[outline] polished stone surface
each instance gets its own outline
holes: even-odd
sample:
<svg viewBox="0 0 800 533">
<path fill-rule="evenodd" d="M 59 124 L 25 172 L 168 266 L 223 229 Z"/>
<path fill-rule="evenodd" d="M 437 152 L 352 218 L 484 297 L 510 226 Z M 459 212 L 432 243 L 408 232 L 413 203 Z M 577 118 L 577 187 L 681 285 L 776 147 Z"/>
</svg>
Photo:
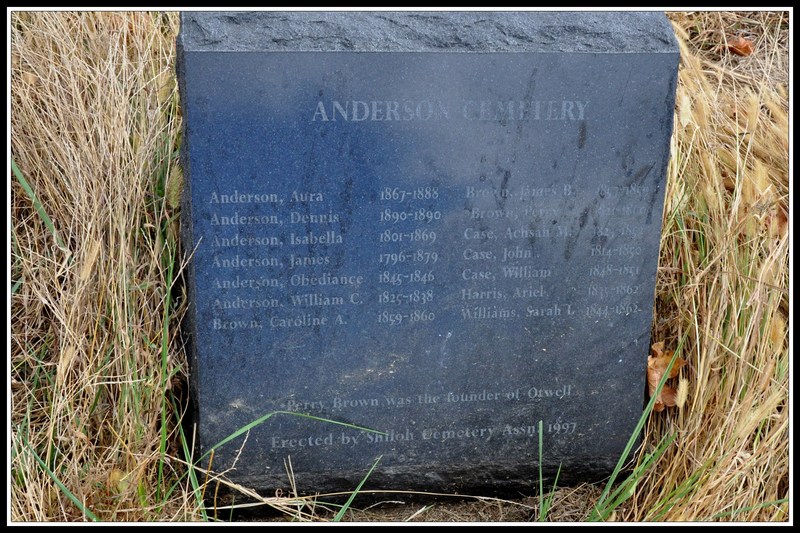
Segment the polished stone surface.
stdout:
<svg viewBox="0 0 800 533">
<path fill-rule="evenodd" d="M 370 488 L 487 492 L 531 491 L 538 474 L 538 422 L 543 421 L 543 472 L 551 477 L 561 465 L 560 483 L 598 479 L 611 473 L 642 412 L 678 55 L 668 22 L 660 13 L 391 14 L 393 13 L 183 14 L 179 66 L 185 134 L 184 248 L 194 252 L 188 274 L 193 397 L 202 453 L 250 421 L 273 411 L 295 412 L 383 431 L 379 434 L 286 414 L 277 415 L 215 451 L 213 467 L 240 483 L 269 491 L 289 487 L 284 462 L 289 456 L 299 491 L 352 490 L 379 455 L 383 457 L 367 483 Z"/>
</svg>

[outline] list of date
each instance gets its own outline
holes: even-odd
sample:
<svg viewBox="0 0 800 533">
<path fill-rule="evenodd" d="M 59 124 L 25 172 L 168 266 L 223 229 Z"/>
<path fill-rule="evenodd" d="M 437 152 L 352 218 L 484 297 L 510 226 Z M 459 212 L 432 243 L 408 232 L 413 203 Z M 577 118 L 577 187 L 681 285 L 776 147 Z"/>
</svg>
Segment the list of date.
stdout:
<svg viewBox="0 0 800 533">
<path fill-rule="evenodd" d="M 602 187 L 590 192 L 598 197 L 591 234 L 579 241 L 580 227 L 573 216 L 564 217 L 558 205 L 582 192 L 569 185 L 558 187 L 535 187 L 527 184 L 502 190 L 486 186 L 447 187 L 435 183 L 419 187 L 380 187 L 365 214 L 372 218 L 369 235 L 349 236 L 341 227 L 348 215 L 324 192 L 295 190 L 284 195 L 267 191 L 245 194 L 234 191 L 214 193 L 208 200 L 214 211 L 211 223 L 217 230 L 211 246 L 225 251 L 223 260 L 212 254 L 213 288 L 220 291 L 213 303 L 213 329 L 316 328 L 343 325 L 354 319 L 367 320 L 389 329 L 436 323 L 442 319 L 466 322 L 554 320 L 568 317 L 607 320 L 644 311 L 638 304 L 641 246 L 637 245 L 644 210 L 635 206 L 652 191 L 644 186 Z M 559 266 L 546 251 L 573 247 L 582 242 L 582 269 L 566 281 Z M 349 239 L 375 243 L 357 264 L 333 260 L 347 255 Z M 250 309 L 265 311 L 243 321 L 240 311 Z M 572 293 L 569 298 L 563 298 L 565 281 Z M 623 211 L 617 206 L 624 200 L 632 200 Z"/>
</svg>

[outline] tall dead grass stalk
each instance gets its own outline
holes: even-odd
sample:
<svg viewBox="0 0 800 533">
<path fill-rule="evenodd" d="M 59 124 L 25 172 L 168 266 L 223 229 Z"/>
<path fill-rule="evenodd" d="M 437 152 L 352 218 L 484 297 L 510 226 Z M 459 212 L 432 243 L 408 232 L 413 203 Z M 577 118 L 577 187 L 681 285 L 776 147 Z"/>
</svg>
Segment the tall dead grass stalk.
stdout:
<svg viewBox="0 0 800 533">
<path fill-rule="evenodd" d="M 85 520 L 82 504 L 101 520 L 159 520 L 191 516 L 191 500 L 157 498 L 167 490 L 167 480 L 157 478 L 157 465 L 168 459 L 160 445 L 161 407 L 167 389 L 184 367 L 177 335 L 170 337 L 169 363 L 162 368 L 160 348 L 164 315 L 175 319 L 175 308 L 165 315 L 167 268 L 175 260 L 173 215 L 163 197 L 176 156 L 179 123 L 173 69 L 176 16 L 145 13 L 12 13 L 12 157 L 66 245 L 60 249 L 29 199 L 15 181 L 11 188 L 13 258 L 12 279 L 20 284 L 12 297 L 11 335 L 12 443 L 11 517 L 16 521 Z M 56 478 L 82 503 L 75 506 L 51 479 Z M 46 467 L 37 464 L 31 452 L 38 453 Z"/>
<path fill-rule="evenodd" d="M 740 17 L 730 13 L 673 14 L 672 19 L 682 47 L 672 160 L 670 165 L 657 294 L 655 338 L 675 347 L 683 336 L 687 337 L 683 356 L 690 361 L 688 405 L 681 411 L 652 416 L 646 432 L 648 443 L 655 443 L 668 431 L 680 434 L 671 449 L 637 487 L 634 503 L 621 518 L 628 520 L 689 520 L 722 519 L 740 521 L 788 520 L 788 503 L 773 503 L 788 497 L 789 463 L 789 352 L 788 348 L 789 158 L 788 99 L 782 76 L 787 66 L 785 35 L 788 13 L 755 13 Z M 744 34 L 755 42 L 759 55 L 739 58 L 724 50 L 725 35 Z"/>
</svg>

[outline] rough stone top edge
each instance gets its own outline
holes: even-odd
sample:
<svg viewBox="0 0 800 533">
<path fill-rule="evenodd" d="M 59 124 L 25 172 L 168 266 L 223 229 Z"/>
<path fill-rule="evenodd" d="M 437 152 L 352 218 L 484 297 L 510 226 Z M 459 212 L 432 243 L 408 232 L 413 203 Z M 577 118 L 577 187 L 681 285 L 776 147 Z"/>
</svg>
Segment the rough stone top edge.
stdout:
<svg viewBox="0 0 800 533">
<path fill-rule="evenodd" d="M 369 52 L 554 52 L 589 53 L 679 53 L 672 26 L 662 12 L 535 12 L 392 12 L 260 11 L 255 12 L 182 12 L 179 42 L 184 52 L 201 51 L 221 52 L 227 51 L 314 52 L 330 51 Z"/>
</svg>

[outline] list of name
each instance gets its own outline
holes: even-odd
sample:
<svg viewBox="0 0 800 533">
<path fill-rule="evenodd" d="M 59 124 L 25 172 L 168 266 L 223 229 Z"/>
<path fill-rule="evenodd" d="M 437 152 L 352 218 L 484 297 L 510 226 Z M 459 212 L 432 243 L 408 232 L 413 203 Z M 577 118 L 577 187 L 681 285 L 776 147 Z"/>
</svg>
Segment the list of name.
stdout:
<svg viewBox="0 0 800 533">
<path fill-rule="evenodd" d="M 319 328 L 348 324 L 350 317 L 366 315 L 380 327 L 395 328 L 418 324 L 431 324 L 444 316 L 467 322 L 522 320 L 557 320 L 574 317 L 602 320 L 644 311 L 635 302 L 640 291 L 641 221 L 646 214 L 642 199 L 653 193 L 645 186 L 599 186 L 594 216 L 605 223 L 591 226 L 591 241 L 581 253 L 586 271 L 578 273 L 579 286 L 567 287 L 578 293 L 565 299 L 559 268 L 542 247 L 570 247 L 589 216 L 565 213 L 561 203 L 577 195 L 572 183 L 542 188 L 527 184 L 512 189 L 472 185 L 445 189 L 434 183 L 419 187 L 381 187 L 371 208 L 373 234 L 348 236 L 342 229 L 345 215 L 333 194 L 320 191 L 295 190 L 285 195 L 272 192 L 245 193 L 235 190 L 210 194 L 212 237 L 210 266 L 214 273 L 210 287 L 220 293 L 212 302 L 213 330 Z M 335 263 L 332 256 L 348 256 L 348 239 L 357 239 L 359 248 L 374 243 L 374 254 L 366 264 Z M 461 214 L 443 213 L 442 205 L 453 205 L 453 200 L 465 206 Z M 451 303 L 444 311 L 439 303 L 445 300 Z"/>
<path fill-rule="evenodd" d="M 551 207 L 554 199 L 575 194 L 572 185 L 566 184 L 562 187 L 538 187 L 524 185 L 516 189 L 499 189 L 488 187 L 466 186 L 463 190 L 463 197 L 467 206 L 464 216 L 466 226 L 461 235 L 462 255 L 465 265 L 460 274 L 466 286 L 461 289 L 461 320 L 469 321 L 504 320 L 535 317 L 556 317 L 575 314 L 571 305 L 552 301 L 550 284 L 553 280 L 553 265 L 539 260 L 534 248 L 529 244 L 530 240 L 555 238 L 562 241 L 571 235 L 571 229 L 563 225 L 551 225 L 540 227 L 522 225 L 518 222 L 544 216 L 551 218 L 558 216 L 557 208 Z M 504 208 L 491 208 L 475 207 L 493 203 L 497 205 L 498 201 L 503 203 Z M 495 220 L 490 229 L 480 223 Z"/>
<path fill-rule="evenodd" d="M 570 183 L 557 187 L 538 187 L 524 185 L 516 189 L 468 186 L 463 191 L 465 202 L 469 206 L 464 216 L 466 226 L 461 236 L 465 266 L 461 271 L 461 279 L 467 286 L 461 288 L 461 317 L 464 321 L 561 319 L 571 317 L 606 318 L 640 312 L 638 304 L 621 301 L 640 292 L 641 286 L 635 283 L 619 283 L 619 279 L 637 280 L 640 274 L 639 257 L 643 248 L 636 243 L 641 234 L 637 226 L 647 213 L 641 203 L 642 196 L 653 193 L 650 188 L 635 185 L 615 187 L 602 186 L 597 189 L 597 197 L 603 200 L 596 208 L 596 216 L 611 223 L 594 228 L 588 253 L 581 254 L 592 260 L 586 272 L 580 273 L 580 279 L 589 279 L 589 284 L 568 289 L 580 289 L 578 296 L 560 302 L 556 295 L 563 292 L 564 280 L 557 275 L 558 266 L 542 258 L 530 241 L 544 240 L 548 243 L 540 246 L 566 247 L 586 221 L 587 213 L 582 214 L 583 221 L 564 220 L 563 214 L 556 206 L 560 200 L 576 196 L 576 191 Z M 533 220 L 553 220 L 550 224 L 530 225 L 519 224 Z M 503 204 L 502 208 L 475 207 L 473 203 L 478 205 Z M 483 221 L 494 221 L 490 226 L 481 226 Z M 631 203 L 618 201 L 625 198 L 636 200 Z M 607 278 L 616 280 L 610 284 Z"/>
<path fill-rule="evenodd" d="M 363 305 L 365 275 L 357 271 L 349 272 L 331 271 L 331 254 L 338 248 L 345 246 L 345 239 L 340 228 L 341 214 L 333 210 L 331 203 L 324 192 L 294 190 L 286 196 L 275 193 L 243 193 L 236 190 L 227 193 L 213 192 L 208 200 L 213 210 L 209 224 L 216 229 L 211 245 L 213 250 L 211 264 L 214 274 L 211 287 L 219 290 L 220 297 L 213 299 L 212 308 L 216 314 L 211 323 L 214 330 L 315 328 L 347 324 L 345 309 Z M 242 318 L 247 310 L 263 311 L 250 314 L 251 318 Z"/>
</svg>

